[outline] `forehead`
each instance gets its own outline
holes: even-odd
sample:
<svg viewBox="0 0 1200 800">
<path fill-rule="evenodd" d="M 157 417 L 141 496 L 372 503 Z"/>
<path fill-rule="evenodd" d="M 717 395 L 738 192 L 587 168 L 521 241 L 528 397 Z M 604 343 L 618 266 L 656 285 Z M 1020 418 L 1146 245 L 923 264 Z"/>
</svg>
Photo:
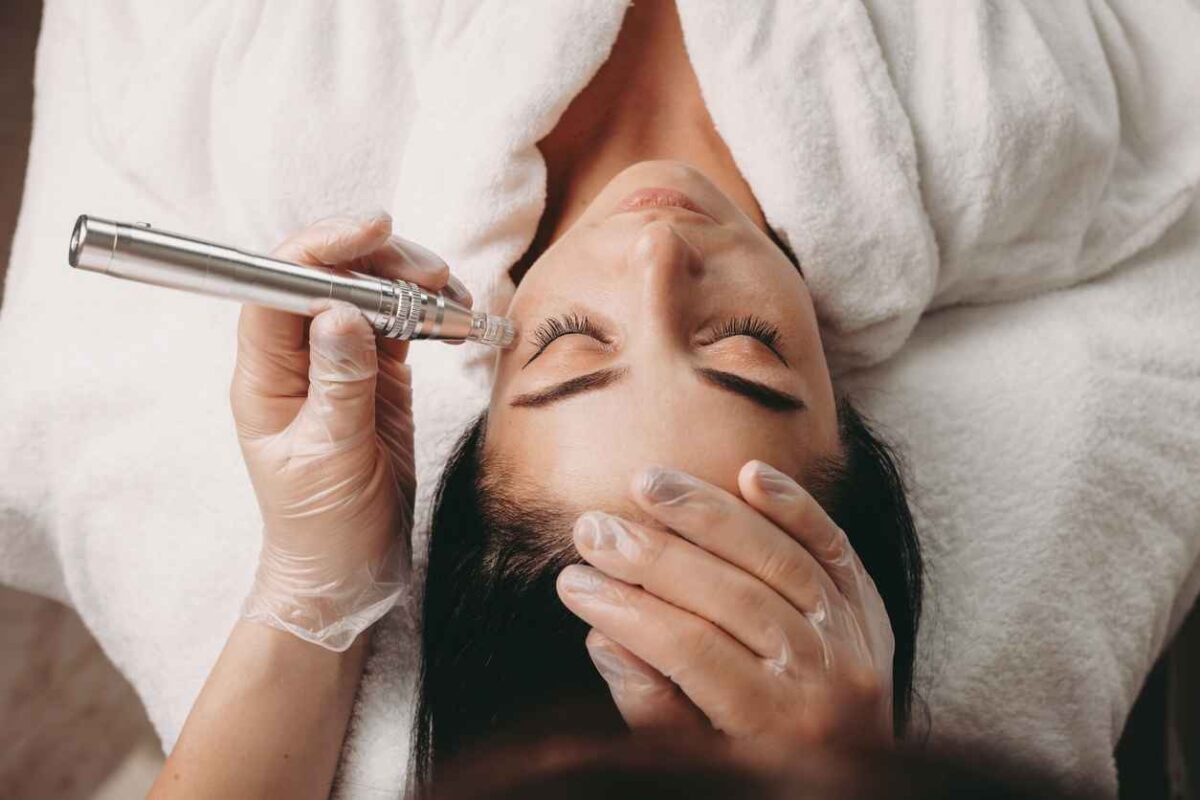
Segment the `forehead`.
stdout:
<svg viewBox="0 0 1200 800">
<path fill-rule="evenodd" d="M 813 466 L 837 453 L 836 427 L 831 441 L 824 422 L 812 414 L 779 415 L 756 409 L 746 401 L 707 389 L 683 392 L 659 375 L 648 375 L 655 391 L 639 392 L 632 385 L 614 386 L 543 409 L 521 410 L 494 408 L 490 417 L 487 444 L 489 454 L 499 455 L 519 482 L 549 497 L 564 498 L 572 509 L 630 510 L 630 486 L 636 475 L 650 465 L 678 468 L 736 495 L 738 472 L 748 460 L 759 459 L 804 482 Z"/>
</svg>

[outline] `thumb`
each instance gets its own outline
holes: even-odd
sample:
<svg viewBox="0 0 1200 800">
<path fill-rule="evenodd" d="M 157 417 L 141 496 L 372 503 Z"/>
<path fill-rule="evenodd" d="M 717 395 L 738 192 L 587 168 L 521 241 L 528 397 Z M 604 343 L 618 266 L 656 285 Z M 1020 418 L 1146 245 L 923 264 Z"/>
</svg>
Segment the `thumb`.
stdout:
<svg viewBox="0 0 1200 800">
<path fill-rule="evenodd" d="M 323 428 L 330 443 L 345 444 L 364 436 L 373 436 L 375 416 L 375 393 L 378 365 L 374 332 L 362 313 L 352 305 L 338 301 L 327 301 L 327 307 L 315 316 L 309 330 L 309 391 L 302 416 L 306 416 Z"/>
</svg>

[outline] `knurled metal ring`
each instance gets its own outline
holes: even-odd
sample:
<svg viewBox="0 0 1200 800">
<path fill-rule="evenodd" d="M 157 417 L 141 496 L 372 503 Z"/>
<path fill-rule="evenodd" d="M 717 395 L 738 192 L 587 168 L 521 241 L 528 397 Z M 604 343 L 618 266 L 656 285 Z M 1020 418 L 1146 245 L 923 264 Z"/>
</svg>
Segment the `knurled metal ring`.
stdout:
<svg viewBox="0 0 1200 800">
<path fill-rule="evenodd" d="M 401 340 L 408 340 L 414 337 L 419 325 L 421 313 L 421 305 L 420 301 L 421 291 L 416 285 L 405 281 L 396 281 L 399 304 L 396 317 L 400 324 L 400 328 L 395 338 Z"/>
</svg>

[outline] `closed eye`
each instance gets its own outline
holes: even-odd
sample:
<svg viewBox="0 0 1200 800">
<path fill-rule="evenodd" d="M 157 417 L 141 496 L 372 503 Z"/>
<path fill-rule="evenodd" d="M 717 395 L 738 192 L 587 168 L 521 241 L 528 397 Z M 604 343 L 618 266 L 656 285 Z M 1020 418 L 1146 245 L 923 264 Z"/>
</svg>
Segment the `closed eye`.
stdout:
<svg viewBox="0 0 1200 800">
<path fill-rule="evenodd" d="M 788 362 L 779 350 L 779 341 L 781 337 L 778 327 L 758 317 L 751 315 L 728 319 L 714 327 L 702 343 L 706 345 L 711 345 L 721 340 L 738 336 L 747 336 L 760 342 L 765 346 L 786 366 Z"/>
<path fill-rule="evenodd" d="M 585 315 L 573 313 L 545 319 L 530 334 L 529 340 L 537 349 L 523 366 L 527 366 L 545 351 L 547 347 L 559 338 L 570 335 L 586 335 L 608 345 L 612 341 Z"/>
</svg>

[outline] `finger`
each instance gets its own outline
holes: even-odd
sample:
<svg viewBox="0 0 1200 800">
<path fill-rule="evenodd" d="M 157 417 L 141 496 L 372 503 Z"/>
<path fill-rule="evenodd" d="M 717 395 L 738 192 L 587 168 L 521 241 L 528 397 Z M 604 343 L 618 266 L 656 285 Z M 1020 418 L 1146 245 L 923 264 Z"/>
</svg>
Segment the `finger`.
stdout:
<svg viewBox="0 0 1200 800">
<path fill-rule="evenodd" d="M 387 238 L 379 248 L 355 261 L 350 268 L 362 272 L 393 280 L 402 280 L 414 283 L 429 291 L 441 293 L 450 299 L 469 308 L 473 305 L 473 298 L 462 282 L 451 274 L 445 262 L 433 252 L 416 243 L 393 234 Z M 381 356 L 398 361 L 404 361 L 407 354 L 408 342 L 381 338 Z"/>
<path fill-rule="evenodd" d="M 816 611 L 836 595 L 836 588 L 815 559 L 788 534 L 740 499 L 723 490 L 680 471 L 652 466 L 634 477 L 631 494 L 636 504 L 667 527 L 703 549 L 751 574 L 773 589 L 799 610 L 808 613 Z"/>
<path fill-rule="evenodd" d="M 387 211 L 377 210 L 356 217 L 346 216 L 334 216 L 323 219 L 299 231 L 284 241 L 271 254 L 272 258 L 315 266 L 344 266 L 382 247 L 391 234 L 392 220 Z"/>
<path fill-rule="evenodd" d="M 633 730 L 656 729 L 708 729 L 707 721 L 697 708 L 686 698 L 675 684 L 621 645 L 593 629 L 588 635 L 586 641 L 587 650 L 597 670 L 608 685 L 614 702 L 628 726 Z"/>
<path fill-rule="evenodd" d="M 239 349 L 238 360 L 239 373 L 244 367 L 246 372 L 235 377 L 245 389 L 263 396 L 304 396 L 307 390 L 308 350 L 304 340 L 308 319 L 299 315 L 254 305 L 244 305 L 239 319 L 238 336 Z M 377 248 L 390 235 L 391 219 L 384 211 L 369 213 L 361 218 L 337 217 L 322 220 L 292 235 L 271 253 L 272 258 L 310 265 L 331 265 L 350 261 Z"/>
<path fill-rule="evenodd" d="M 305 318 L 279 312 L 280 320 L 269 320 L 262 312 L 269 311 L 256 306 L 244 305 L 239 316 L 236 366 L 230 388 L 230 401 L 240 436 L 256 437 L 276 434 L 294 419 L 308 392 L 308 349 L 304 341 Z M 294 336 L 291 328 L 293 320 L 296 328 Z M 286 322 L 282 317 L 295 317 Z"/>
<path fill-rule="evenodd" d="M 411 368 L 406 364 L 387 358 L 380 358 L 375 399 L 375 426 L 392 466 L 393 477 L 407 503 L 413 503 L 413 491 L 416 485 L 412 415 L 412 393 Z M 383 343 L 377 339 L 377 344 Z"/>
<path fill-rule="evenodd" d="M 374 210 L 356 217 L 346 216 L 335 216 L 323 219 L 300 231 L 280 245 L 271 255 L 281 260 L 315 266 L 325 266 L 366 271 L 369 256 L 385 247 L 391 236 L 392 218 L 385 210 Z M 263 308 L 265 315 L 282 313 Z M 399 354 L 400 361 L 405 356 L 403 352 Z"/>
<path fill-rule="evenodd" d="M 464 283 L 455 275 L 450 274 L 446 288 L 446 293 L 449 298 L 468 308 L 473 308 L 473 296 Z"/>
<path fill-rule="evenodd" d="M 852 600 L 857 600 L 862 592 L 860 581 L 866 572 L 844 533 L 827 514 L 817 501 L 792 478 L 761 461 L 749 461 L 738 474 L 738 486 L 745 501 L 800 543 L 821 565 L 841 592 Z"/>
<path fill-rule="evenodd" d="M 324 307 L 313 320 L 310 331 L 309 392 L 297 424 L 310 424 L 320 428 L 322 436 L 308 441 L 323 441 L 337 447 L 351 446 L 374 434 L 375 392 L 377 369 L 376 343 L 372 328 L 360 310 L 350 304 L 338 301 L 324 301 Z"/>
<path fill-rule="evenodd" d="M 433 252 L 416 243 L 392 233 L 380 247 L 363 257 L 364 264 L 358 269 L 383 277 L 408 281 L 434 292 L 441 292 L 445 289 L 449 276 L 449 269 L 445 262 Z"/>
<path fill-rule="evenodd" d="M 802 659 L 821 659 L 822 643 L 801 612 L 769 586 L 748 573 L 668 531 L 651 528 L 599 512 L 588 512 L 578 519 L 574 528 L 574 542 L 581 555 L 592 565 L 624 583 L 640 587 L 672 605 L 714 623 L 778 671 L 790 669 Z"/>
<path fill-rule="evenodd" d="M 430 291 L 437 292 L 444 288 L 449 274 L 448 267 L 436 255 L 414 243 L 392 234 L 385 239 L 379 247 L 346 265 L 347 269 L 392 280 L 402 280 L 414 283 Z M 402 362 L 406 360 L 409 342 L 380 337 L 379 348 L 381 359 Z"/>
<path fill-rule="evenodd" d="M 473 297 L 461 280 L 451 273 L 445 261 L 432 251 L 415 242 L 393 234 L 385 245 L 378 253 L 381 275 L 411 281 L 429 290 L 441 293 L 450 299 L 469 308 L 473 307 Z"/>
<path fill-rule="evenodd" d="M 836 604 L 831 607 L 829 624 L 832 629 L 841 630 L 857 649 L 880 664 L 891 663 L 894 641 L 891 625 L 883 599 L 849 539 L 813 497 L 791 478 L 761 461 L 749 461 L 738 474 L 738 488 L 748 503 L 790 535 L 815 557 L 847 602 L 844 608 Z"/>
<path fill-rule="evenodd" d="M 608 577 L 593 568 L 581 565 L 570 565 L 561 572 L 557 581 L 558 594 L 570 611 L 609 638 L 620 644 L 676 684 L 705 715 L 713 726 L 728 733 L 743 733 L 754 724 L 754 711 L 768 702 L 762 682 L 762 666 L 756 656 L 711 622 L 669 604 L 644 591 Z"/>
</svg>

